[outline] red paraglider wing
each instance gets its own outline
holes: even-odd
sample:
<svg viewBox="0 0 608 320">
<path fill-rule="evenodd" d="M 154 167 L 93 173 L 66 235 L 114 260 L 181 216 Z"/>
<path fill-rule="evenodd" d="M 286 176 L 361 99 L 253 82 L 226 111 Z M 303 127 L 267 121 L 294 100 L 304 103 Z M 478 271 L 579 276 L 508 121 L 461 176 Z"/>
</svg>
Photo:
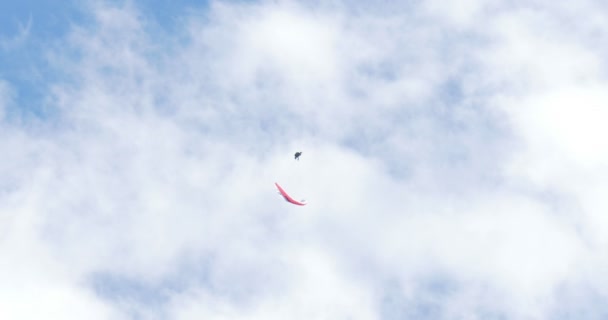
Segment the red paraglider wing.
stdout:
<svg viewBox="0 0 608 320">
<path fill-rule="evenodd" d="M 302 202 L 297 201 L 287 194 L 283 188 L 277 183 L 275 182 L 276 187 L 278 188 L 279 192 L 284 198 L 287 201 L 293 204 L 301 206 L 303 206 L 307 204 Z"/>
</svg>

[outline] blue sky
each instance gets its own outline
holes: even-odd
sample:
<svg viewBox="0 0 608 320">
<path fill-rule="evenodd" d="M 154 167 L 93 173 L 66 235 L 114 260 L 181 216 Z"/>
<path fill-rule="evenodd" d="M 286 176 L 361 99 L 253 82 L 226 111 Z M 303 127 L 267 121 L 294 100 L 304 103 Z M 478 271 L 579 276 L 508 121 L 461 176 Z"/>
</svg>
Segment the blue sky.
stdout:
<svg viewBox="0 0 608 320">
<path fill-rule="evenodd" d="M 4 318 L 21 319 L 193 319 L 602 319 L 607 311 L 608 182 L 608 132 L 602 120 L 608 118 L 607 15 L 603 2 L 588 0 L 565 4 L 542 0 L 527 2 L 469 0 L 453 4 L 432 0 L 394 4 L 381 1 L 92 1 L 0 3 L 0 214 L 0 309 Z M 291 206 L 275 193 L 274 182 L 279 182 L 294 198 L 307 200 L 307 207 Z M 294 151 L 304 151 L 300 161 L 293 161 Z"/>
<path fill-rule="evenodd" d="M 30 110 L 39 108 L 40 101 L 47 81 L 46 77 L 52 76 L 46 66 L 44 54 L 44 48 L 53 45 L 53 40 L 66 34 L 72 22 L 77 22 L 79 17 L 77 9 L 67 2 L 57 2 L 24 1 L 22 2 L 5 2 L 0 5 L 0 21 L 1 56 L 2 78 L 9 80 L 13 85 L 16 98 Z"/>
<path fill-rule="evenodd" d="M 57 70 L 53 70 L 48 61 L 48 48 L 62 45 L 62 40 L 75 26 L 85 26 L 91 23 L 91 13 L 87 7 L 95 2 L 89 1 L 42 1 L 29 0 L 16 2 L 7 2 L 0 4 L 0 32 L 2 79 L 9 79 L 14 86 L 16 99 L 20 100 L 20 107 L 15 110 L 19 115 L 32 116 L 46 116 L 48 111 L 42 106 L 45 92 L 50 81 L 57 81 L 62 74 Z M 151 0 L 131 3 L 138 7 L 150 25 L 158 25 L 158 30 L 171 32 L 182 17 L 192 10 L 204 10 L 206 1 L 176 1 Z M 120 5 L 122 1 L 108 1 L 106 3 Z"/>
</svg>

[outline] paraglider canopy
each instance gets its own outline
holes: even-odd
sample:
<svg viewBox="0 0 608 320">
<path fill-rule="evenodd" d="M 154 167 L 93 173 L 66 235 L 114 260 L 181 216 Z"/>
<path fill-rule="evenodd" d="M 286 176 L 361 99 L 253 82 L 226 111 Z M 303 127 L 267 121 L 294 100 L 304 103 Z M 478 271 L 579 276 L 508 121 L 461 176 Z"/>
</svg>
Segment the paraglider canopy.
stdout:
<svg viewBox="0 0 608 320">
<path fill-rule="evenodd" d="M 286 201 L 299 206 L 303 206 L 307 204 L 303 201 L 305 200 L 299 201 L 298 201 L 292 198 L 279 184 L 275 182 L 275 186 L 276 186 L 279 192 L 279 193 Z"/>
<path fill-rule="evenodd" d="M 297 151 L 294 155 L 294 159 L 296 160 L 299 160 L 299 156 L 300 157 L 302 153 L 300 150 L 298 153 Z"/>
</svg>

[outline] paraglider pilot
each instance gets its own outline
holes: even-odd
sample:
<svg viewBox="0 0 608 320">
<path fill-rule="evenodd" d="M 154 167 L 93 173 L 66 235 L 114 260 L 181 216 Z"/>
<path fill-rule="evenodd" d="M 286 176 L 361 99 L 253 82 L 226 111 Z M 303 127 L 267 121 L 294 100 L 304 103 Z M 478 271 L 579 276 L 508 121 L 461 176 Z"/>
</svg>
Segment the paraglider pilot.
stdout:
<svg viewBox="0 0 608 320">
<path fill-rule="evenodd" d="M 301 156 L 302 152 L 296 152 L 294 155 L 294 159 L 299 161 L 299 157 Z"/>
</svg>

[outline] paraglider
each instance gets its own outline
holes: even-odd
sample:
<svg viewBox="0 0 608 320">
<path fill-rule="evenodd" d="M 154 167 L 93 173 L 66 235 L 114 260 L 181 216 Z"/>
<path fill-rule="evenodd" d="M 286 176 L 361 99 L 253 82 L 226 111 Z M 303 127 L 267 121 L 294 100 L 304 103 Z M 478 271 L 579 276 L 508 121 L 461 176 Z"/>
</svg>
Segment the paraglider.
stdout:
<svg viewBox="0 0 608 320">
<path fill-rule="evenodd" d="M 305 200 L 298 201 L 293 198 L 276 182 L 275 181 L 275 185 L 278 190 L 278 193 L 288 202 L 295 205 L 302 206 L 306 205 Z M 294 154 L 294 159 L 298 161 L 299 161 L 300 156 L 302 155 L 302 151 L 299 151 Z"/>
<path fill-rule="evenodd" d="M 279 192 L 284 198 L 286 201 L 296 205 L 303 206 L 307 204 L 303 202 L 305 201 L 304 200 L 300 201 L 295 200 L 290 196 L 286 193 L 286 192 L 279 184 L 275 182 L 275 186 L 278 188 Z"/>
</svg>

